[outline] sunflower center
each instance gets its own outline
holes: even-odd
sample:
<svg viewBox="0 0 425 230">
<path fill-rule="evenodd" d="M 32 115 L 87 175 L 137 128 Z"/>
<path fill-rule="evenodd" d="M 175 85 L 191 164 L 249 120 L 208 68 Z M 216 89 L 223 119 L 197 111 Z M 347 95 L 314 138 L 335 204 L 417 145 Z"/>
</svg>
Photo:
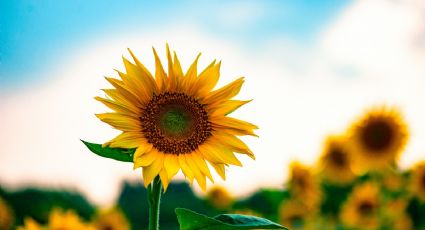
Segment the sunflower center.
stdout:
<svg viewBox="0 0 425 230">
<path fill-rule="evenodd" d="M 192 152 L 210 136 L 212 129 L 204 105 L 200 103 L 195 99 L 183 93 L 177 93 L 167 92 L 159 95 L 154 95 L 151 100 L 144 109 L 140 117 L 141 123 L 143 124 L 142 131 L 147 140 L 157 149 L 162 152 L 168 154 L 183 154 Z"/>
<path fill-rule="evenodd" d="M 364 143 L 367 148 L 373 151 L 381 151 L 386 149 L 389 147 L 394 136 L 392 128 L 386 122 L 382 121 L 374 121 L 366 126 L 364 129 L 362 137 Z"/>
<path fill-rule="evenodd" d="M 365 202 L 361 202 L 358 206 L 358 210 L 361 214 L 365 216 L 370 215 L 371 215 L 374 209 L 374 205 L 371 202 L 367 201 L 363 201 Z"/>
<path fill-rule="evenodd" d="M 347 158 L 345 153 L 342 149 L 338 148 L 333 148 L 335 149 L 332 149 L 329 155 L 330 159 L 334 164 L 335 165 L 339 167 L 345 167 L 347 164 Z"/>
</svg>

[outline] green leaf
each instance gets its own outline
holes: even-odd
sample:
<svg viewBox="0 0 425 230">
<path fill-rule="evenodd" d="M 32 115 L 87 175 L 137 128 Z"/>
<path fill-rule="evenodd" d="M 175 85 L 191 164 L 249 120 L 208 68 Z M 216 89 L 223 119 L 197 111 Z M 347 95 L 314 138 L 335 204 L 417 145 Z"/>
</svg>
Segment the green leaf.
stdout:
<svg viewBox="0 0 425 230">
<path fill-rule="evenodd" d="M 92 143 L 81 140 L 87 147 L 89 150 L 98 155 L 107 158 L 113 159 L 118 161 L 127 162 L 133 162 L 133 157 L 135 150 L 135 149 L 112 148 L 108 147 L 104 147 L 103 148 L 101 144 Z"/>
<path fill-rule="evenodd" d="M 269 220 L 263 218 L 252 216 L 243 215 L 235 214 L 222 214 L 212 218 L 195 212 L 188 209 L 180 208 L 175 209 L 180 226 L 180 230 L 237 230 L 260 229 L 288 229 L 280 225 Z"/>
</svg>

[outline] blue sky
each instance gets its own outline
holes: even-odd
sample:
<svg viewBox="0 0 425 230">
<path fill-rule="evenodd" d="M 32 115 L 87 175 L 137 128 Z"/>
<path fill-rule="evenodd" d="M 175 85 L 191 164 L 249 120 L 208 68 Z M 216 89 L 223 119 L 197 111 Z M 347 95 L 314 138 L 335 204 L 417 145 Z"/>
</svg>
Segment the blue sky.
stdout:
<svg viewBox="0 0 425 230">
<path fill-rule="evenodd" d="M 39 1 L 0 1 L 0 88 L 14 88 L 26 83 L 38 81 L 43 72 L 52 66 L 56 65 L 82 43 L 89 39 L 96 39 L 101 41 L 117 33 L 125 33 L 129 31 L 147 31 L 167 25 L 179 24 L 195 25 L 205 30 L 205 32 L 224 39 L 234 40 L 247 47 L 252 47 L 256 43 L 272 37 L 284 37 L 307 43 L 314 39 L 316 33 L 351 1 L 347 0 L 336 1 L 332 0 L 322 1 L 301 0 L 281 1 L 214 1 L 152 1 L 140 0 L 110 1 L 66 1 L 43 0 Z M 245 16 L 252 19 L 247 26 L 225 26 L 229 23 L 236 23 L 231 15 L 236 14 L 249 14 Z M 239 12 L 226 11 L 227 4 L 238 5 L 254 5 L 254 8 L 241 8 Z M 255 4 L 259 2 L 265 7 L 261 9 L 255 9 Z"/>
</svg>

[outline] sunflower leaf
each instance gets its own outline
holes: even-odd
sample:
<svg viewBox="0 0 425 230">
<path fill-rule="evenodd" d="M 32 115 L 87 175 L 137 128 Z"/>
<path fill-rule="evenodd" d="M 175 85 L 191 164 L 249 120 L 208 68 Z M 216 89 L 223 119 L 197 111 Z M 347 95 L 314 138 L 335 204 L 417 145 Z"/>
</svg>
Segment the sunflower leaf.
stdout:
<svg viewBox="0 0 425 230">
<path fill-rule="evenodd" d="M 113 159 L 118 161 L 127 162 L 133 162 L 133 157 L 135 150 L 136 149 L 132 149 L 116 148 L 104 147 L 103 148 L 101 144 L 92 143 L 81 140 L 91 152 L 103 157 Z"/>
<path fill-rule="evenodd" d="M 280 225 L 269 220 L 262 218 L 253 216 L 234 214 L 223 214 L 213 217 L 209 217 L 195 212 L 188 209 L 181 208 L 177 208 L 175 211 L 180 225 L 180 230 L 238 230 L 261 229 L 288 229 Z"/>
</svg>

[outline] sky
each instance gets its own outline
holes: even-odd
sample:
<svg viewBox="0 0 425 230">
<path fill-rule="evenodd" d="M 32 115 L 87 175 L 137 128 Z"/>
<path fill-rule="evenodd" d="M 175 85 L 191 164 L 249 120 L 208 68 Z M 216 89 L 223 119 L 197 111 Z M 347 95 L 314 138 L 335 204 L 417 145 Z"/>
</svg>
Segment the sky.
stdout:
<svg viewBox="0 0 425 230">
<path fill-rule="evenodd" d="M 400 109 L 409 125 L 411 137 L 405 152 L 401 158 L 401 166 L 406 167 L 425 158 L 425 105 L 422 101 L 425 96 L 425 4 L 418 0 L 332 1 L 160 1 L 45 1 L 0 1 L 0 183 L 15 188 L 31 184 L 60 188 L 65 187 L 82 191 L 93 201 L 100 204 L 114 202 L 123 179 L 140 180 L 141 170 L 133 171 L 131 165 L 97 157 L 87 151 L 78 139 L 101 143 L 115 136 L 118 132 L 98 120 L 93 114 L 108 111 L 93 96 L 103 96 L 100 89 L 109 87 L 102 76 L 115 76 L 113 69 L 122 69 L 121 56 L 129 56 L 127 48 L 131 48 L 143 63 L 153 72 L 154 62 L 151 47 L 155 47 L 165 62 L 165 42 L 179 55 L 183 69 L 187 69 L 198 53 L 202 52 L 200 66 L 205 66 L 215 58 L 223 60 L 219 87 L 240 76 L 246 76 L 246 83 L 237 99 L 255 99 L 233 115 L 259 125 L 258 138 L 244 138 L 257 156 L 257 161 L 241 156 L 244 167 L 229 167 L 227 181 L 216 180 L 237 195 L 246 195 L 261 186 L 282 187 L 286 177 L 289 163 L 295 159 L 311 165 L 317 160 L 323 141 L 327 135 L 341 133 L 368 108 L 381 105 L 395 106 Z"/>
</svg>

